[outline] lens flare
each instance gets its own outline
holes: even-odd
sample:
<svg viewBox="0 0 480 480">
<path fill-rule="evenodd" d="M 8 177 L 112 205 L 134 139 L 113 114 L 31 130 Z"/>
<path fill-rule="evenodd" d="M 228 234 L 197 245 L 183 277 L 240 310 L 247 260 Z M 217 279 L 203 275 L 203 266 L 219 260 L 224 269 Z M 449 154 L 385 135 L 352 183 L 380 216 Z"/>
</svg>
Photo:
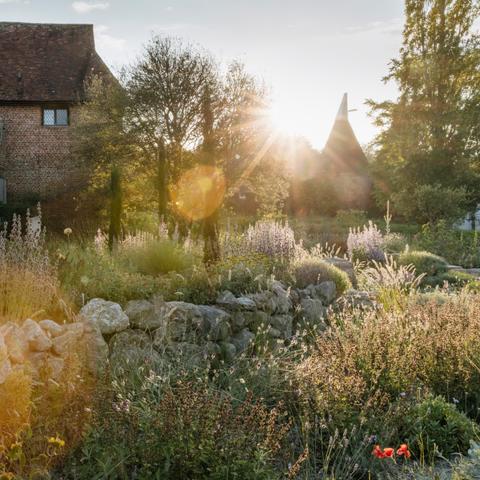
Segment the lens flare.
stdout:
<svg viewBox="0 0 480 480">
<path fill-rule="evenodd" d="M 225 194 L 226 185 L 225 178 L 221 170 L 213 166 L 201 165 L 193 168 L 184 173 L 176 184 L 170 187 L 170 196 L 175 209 L 181 215 L 188 220 L 195 221 L 209 217 L 219 208 L 223 201 Z"/>
</svg>

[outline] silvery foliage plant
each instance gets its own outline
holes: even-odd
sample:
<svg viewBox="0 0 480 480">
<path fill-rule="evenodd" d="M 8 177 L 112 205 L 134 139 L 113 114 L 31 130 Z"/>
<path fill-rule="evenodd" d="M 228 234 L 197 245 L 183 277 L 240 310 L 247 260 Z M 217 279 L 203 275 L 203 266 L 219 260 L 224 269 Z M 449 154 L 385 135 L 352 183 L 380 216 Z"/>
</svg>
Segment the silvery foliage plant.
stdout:
<svg viewBox="0 0 480 480">
<path fill-rule="evenodd" d="M 348 236 L 347 243 L 348 253 L 351 258 L 359 258 L 381 262 L 385 261 L 385 254 L 382 247 L 384 240 L 382 232 L 378 228 L 371 220 L 369 223 L 361 228 L 351 228 Z"/>
</svg>

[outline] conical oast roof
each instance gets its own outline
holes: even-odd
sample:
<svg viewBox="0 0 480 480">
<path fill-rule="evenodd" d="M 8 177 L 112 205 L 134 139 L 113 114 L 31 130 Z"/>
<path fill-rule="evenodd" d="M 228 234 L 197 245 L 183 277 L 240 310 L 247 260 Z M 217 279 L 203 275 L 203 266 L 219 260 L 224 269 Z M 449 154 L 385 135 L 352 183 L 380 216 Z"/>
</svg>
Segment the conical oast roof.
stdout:
<svg viewBox="0 0 480 480">
<path fill-rule="evenodd" d="M 368 209 L 372 184 L 368 170 L 368 161 L 353 131 L 348 118 L 348 97 L 345 92 L 332 129 L 321 156 L 320 174 L 318 178 L 321 185 L 326 182 L 330 184 L 335 195 L 338 209 Z"/>
<path fill-rule="evenodd" d="M 353 131 L 348 118 L 348 97 L 345 92 L 332 129 L 323 151 L 323 161 L 324 165 L 329 171 L 339 173 L 365 174 L 367 167 L 367 159 Z"/>
</svg>

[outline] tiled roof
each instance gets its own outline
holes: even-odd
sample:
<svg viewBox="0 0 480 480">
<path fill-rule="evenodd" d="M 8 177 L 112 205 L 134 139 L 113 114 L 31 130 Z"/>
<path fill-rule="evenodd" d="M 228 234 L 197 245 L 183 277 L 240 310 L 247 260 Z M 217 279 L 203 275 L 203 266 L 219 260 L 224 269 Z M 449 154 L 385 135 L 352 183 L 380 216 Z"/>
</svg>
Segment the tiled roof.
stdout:
<svg viewBox="0 0 480 480">
<path fill-rule="evenodd" d="M 0 101 L 17 102 L 53 102 L 57 101 L 78 102 L 84 99 L 84 82 L 91 74 L 112 77 L 111 73 L 95 50 L 93 26 L 80 24 L 37 24 L 0 22 Z"/>
<path fill-rule="evenodd" d="M 345 94 L 330 134 L 322 153 L 324 163 L 327 168 L 338 173 L 366 174 L 368 166 L 368 161 L 357 139 L 348 119 L 348 109 L 347 94 Z"/>
</svg>

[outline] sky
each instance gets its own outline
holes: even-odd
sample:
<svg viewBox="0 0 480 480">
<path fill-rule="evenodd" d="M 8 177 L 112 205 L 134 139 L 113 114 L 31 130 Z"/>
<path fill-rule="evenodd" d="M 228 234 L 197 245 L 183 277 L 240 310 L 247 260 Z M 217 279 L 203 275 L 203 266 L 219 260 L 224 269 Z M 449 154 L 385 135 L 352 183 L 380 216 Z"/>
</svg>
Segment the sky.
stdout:
<svg viewBox="0 0 480 480">
<path fill-rule="evenodd" d="M 382 78 L 388 73 L 388 62 L 399 54 L 403 17 L 403 0 L 84 0 L 0 0 L 0 21 L 44 22 L 51 23 L 94 23 L 97 50 L 107 64 L 116 72 L 123 64 L 134 61 L 152 34 L 172 35 L 200 45 L 208 50 L 223 64 L 237 59 L 244 63 L 248 71 L 266 82 L 271 91 L 272 115 L 277 124 L 287 132 L 304 136 L 317 148 L 322 149 L 327 138 L 344 92 L 349 93 L 349 108 L 357 110 L 350 113 L 350 121 L 361 144 L 365 144 L 372 140 L 376 132 L 364 103 L 368 97 L 377 100 L 394 99 L 397 94 L 395 84 L 383 84 Z"/>
</svg>

